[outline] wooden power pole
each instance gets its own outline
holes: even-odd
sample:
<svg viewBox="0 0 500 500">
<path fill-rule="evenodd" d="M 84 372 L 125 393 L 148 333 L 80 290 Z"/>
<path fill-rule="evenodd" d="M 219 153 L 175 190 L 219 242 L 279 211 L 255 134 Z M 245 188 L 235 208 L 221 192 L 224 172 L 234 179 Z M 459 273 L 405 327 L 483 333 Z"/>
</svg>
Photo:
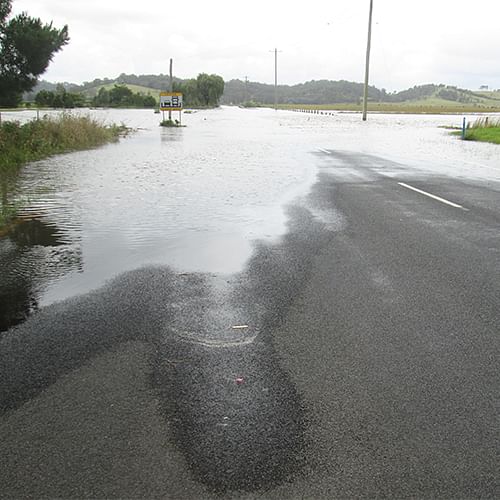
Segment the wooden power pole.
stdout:
<svg viewBox="0 0 500 500">
<path fill-rule="evenodd" d="M 277 58 L 278 50 L 276 47 L 274 50 L 269 52 L 274 52 L 275 66 L 275 72 L 274 99 L 274 107 L 276 111 L 277 109 Z"/>
<path fill-rule="evenodd" d="M 276 111 L 277 109 L 277 49 L 276 47 L 274 51 L 275 53 L 275 84 L 274 101 L 274 106 Z"/>
<path fill-rule="evenodd" d="M 169 83 L 169 91 L 172 92 L 173 92 L 173 60 L 174 59 L 170 58 L 170 63 L 169 76 L 170 74 Z M 173 119 L 172 118 L 172 112 L 170 109 L 168 113 L 169 120 Z"/>
<path fill-rule="evenodd" d="M 368 96 L 369 74 L 370 55 L 371 47 L 371 36 L 372 22 L 373 4 L 373 0 L 370 0 L 369 18 L 368 29 L 368 35 L 366 56 L 365 77 L 364 86 L 363 109 L 363 114 L 362 118 L 365 122 L 367 118 L 367 106 Z"/>
</svg>

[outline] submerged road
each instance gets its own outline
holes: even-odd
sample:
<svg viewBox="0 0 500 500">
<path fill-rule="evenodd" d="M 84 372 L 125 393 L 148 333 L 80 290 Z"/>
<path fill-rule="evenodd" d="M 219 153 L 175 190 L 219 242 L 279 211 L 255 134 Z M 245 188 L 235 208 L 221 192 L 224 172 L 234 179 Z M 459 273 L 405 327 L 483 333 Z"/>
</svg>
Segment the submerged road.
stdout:
<svg viewBox="0 0 500 500">
<path fill-rule="evenodd" d="M 258 243 L 244 271 L 234 276 L 177 273 L 165 267 L 146 268 L 120 276 L 99 291 L 47 307 L 0 340 L 0 497 L 259 498 L 497 498 L 500 494 L 499 474 L 500 302 L 500 184 L 417 174 L 407 167 L 377 157 L 325 149 L 315 153 L 321 171 L 308 197 L 288 207 L 288 232 L 276 244 Z"/>
</svg>

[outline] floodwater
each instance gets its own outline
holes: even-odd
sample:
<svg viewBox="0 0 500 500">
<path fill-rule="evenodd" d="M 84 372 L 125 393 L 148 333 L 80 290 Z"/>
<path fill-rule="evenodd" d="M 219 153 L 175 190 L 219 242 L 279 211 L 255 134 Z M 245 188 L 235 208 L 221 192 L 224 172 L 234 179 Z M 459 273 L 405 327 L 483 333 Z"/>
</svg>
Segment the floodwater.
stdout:
<svg viewBox="0 0 500 500">
<path fill-rule="evenodd" d="M 152 264 L 167 265 L 180 272 L 201 272 L 223 275 L 239 272 L 251 255 L 256 242 L 276 239 L 286 231 L 286 206 L 304 196 L 315 181 L 320 160 L 314 153 L 321 149 L 356 151 L 379 156 L 434 174 L 499 179 L 498 150 L 493 145 L 461 142 L 439 126 L 446 125 L 461 126 L 462 116 L 373 115 L 363 124 L 359 114 L 335 113 L 321 115 L 263 109 L 224 108 L 183 115 L 184 128 L 164 129 L 157 126 L 161 117 L 148 110 L 85 110 L 105 122 L 122 123 L 137 130 L 119 142 L 93 150 L 61 155 L 27 165 L 13 182 L 2 179 L 2 202 L 23 205 L 19 221 L 11 233 L 0 237 L 0 331 L 7 329 L 41 307 L 97 288 L 120 273 Z M 36 113 L 27 111 L 18 113 L 2 113 L 2 119 L 32 120 Z"/>
</svg>

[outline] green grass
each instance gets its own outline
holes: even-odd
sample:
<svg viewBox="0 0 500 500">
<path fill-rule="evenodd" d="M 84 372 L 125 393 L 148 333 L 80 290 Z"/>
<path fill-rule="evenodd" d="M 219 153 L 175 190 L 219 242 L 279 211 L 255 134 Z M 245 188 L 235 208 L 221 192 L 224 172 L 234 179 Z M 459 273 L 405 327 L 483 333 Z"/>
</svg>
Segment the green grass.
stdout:
<svg viewBox="0 0 500 500">
<path fill-rule="evenodd" d="M 21 202 L 19 202 L 14 205 L 0 206 L 0 237 L 8 233 L 15 221 L 17 216 L 18 212 L 22 206 Z"/>
<path fill-rule="evenodd" d="M 55 118 L 46 118 L 31 121 L 22 125 L 17 122 L 3 122 L 0 127 L 0 172 L 14 169 L 27 162 L 41 159 L 59 153 L 92 148 L 115 140 L 126 131 L 125 127 L 115 125 L 107 126 L 87 116 L 74 116 L 70 114 L 63 114 Z"/>
<path fill-rule="evenodd" d="M 500 119 L 480 118 L 468 126 L 465 133 L 465 140 L 488 142 L 496 144 L 500 144 Z"/>
<path fill-rule="evenodd" d="M 35 120 L 21 125 L 19 122 L 3 122 L 0 126 L 0 180 L 5 180 L 15 175 L 21 166 L 27 162 L 42 159 L 55 154 L 78 150 L 90 149 L 116 140 L 128 130 L 124 126 L 107 126 L 87 116 L 74 116 L 70 114 L 63 114 L 58 117 Z M 0 202 L 0 235 L 14 218 L 19 207 Z"/>
<path fill-rule="evenodd" d="M 2 236 L 1 231 L 15 216 L 17 212 L 16 208 L 10 207 L 3 207 L 0 211 L 0 236 Z"/>
<path fill-rule="evenodd" d="M 160 122 L 160 126 L 165 127 L 180 127 L 182 126 L 178 120 L 165 119 L 167 120 L 163 120 Z"/>
<path fill-rule="evenodd" d="M 488 99 L 492 99 L 497 100 L 495 99 L 500 99 L 500 90 L 493 90 L 489 91 L 477 91 L 473 93 L 483 96 L 483 98 Z"/>
</svg>

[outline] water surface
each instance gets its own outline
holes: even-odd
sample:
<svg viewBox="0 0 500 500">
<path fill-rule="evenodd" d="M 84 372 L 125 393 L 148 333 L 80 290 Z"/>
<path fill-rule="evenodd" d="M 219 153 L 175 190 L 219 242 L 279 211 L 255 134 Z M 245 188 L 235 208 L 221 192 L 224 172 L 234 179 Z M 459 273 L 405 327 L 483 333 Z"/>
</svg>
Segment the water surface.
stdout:
<svg viewBox="0 0 500 500">
<path fill-rule="evenodd" d="M 262 109 L 245 110 L 225 107 L 217 110 L 200 111 L 183 115 L 184 128 L 164 129 L 158 126 L 159 116 L 148 110 L 101 110 L 85 111 L 105 122 L 123 123 L 137 131 L 119 142 L 93 150 L 61 155 L 27 165 L 14 183 L 4 187 L 4 195 L 13 203 L 18 199 L 25 205 L 20 222 L 11 234 L 0 238 L 0 301 L 2 305 L 0 328 L 5 329 L 45 305 L 95 289 L 118 274 L 152 264 L 167 265 L 179 271 L 230 274 L 241 270 L 251 255 L 256 241 L 275 239 L 286 231 L 285 205 L 305 195 L 315 180 L 320 161 L 315 153 L 319 148 L 346 151 L 356 151 L 391 159 L 430 174 L 476 177 L 480 180 L 499 179 L 498 148 L 492 145 L 458 141 L 438 126 L 461 124 L 461 116 L 373 115 L 363 124 L 358 114 L 340 113 L 317 115 Z M 34 111 L 3 114 L 3 119 L 33 120 Z M 398 175 L 383 166 L 383 175 Z"/>
</svg>

